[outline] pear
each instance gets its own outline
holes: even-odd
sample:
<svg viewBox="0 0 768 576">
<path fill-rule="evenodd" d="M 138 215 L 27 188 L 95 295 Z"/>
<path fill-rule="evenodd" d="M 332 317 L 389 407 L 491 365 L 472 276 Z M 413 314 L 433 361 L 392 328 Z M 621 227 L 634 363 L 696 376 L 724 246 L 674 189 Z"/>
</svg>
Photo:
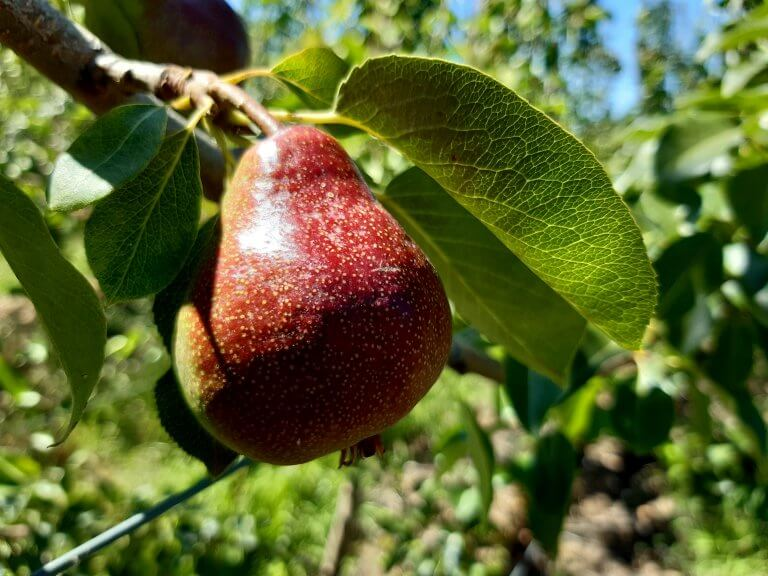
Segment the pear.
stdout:
<svg viewBox="0 0 768 576">
<path fill-rule="evenodd" d="M 221 238 L 199 265 L 186 302 L 177 315 L 173 345 L 174 364 L 186 401 L 205 428 L 225 446 L 259 461 L 284 465 L 301 463 L 338 450 L 368 455 L 378 447 L 375 436 L 404 417 L 435 383 L 447 359 L 451 340 L 451 316 L 448 301 L 437 273 L 422 251 L 374 198 L 351 159 L 335 139 L 311 126 L 290 126 L 257 143 L 245 153 L 221 204 Z"/>
<path fill-rule="evenodd" d="M 86 10 L 86 25 L 112 49 L 124 57 L 146 60 L 159 63 L 172 63 L 177 65 L 223 73 L 247 67 L 251 58 L 247 30 L 238 15 L 225 0 L 113 0 L 109 3 L 102 0 L 83 0 Z M 121 15 L 122 20 L 114 16 Z"/>
</svg>

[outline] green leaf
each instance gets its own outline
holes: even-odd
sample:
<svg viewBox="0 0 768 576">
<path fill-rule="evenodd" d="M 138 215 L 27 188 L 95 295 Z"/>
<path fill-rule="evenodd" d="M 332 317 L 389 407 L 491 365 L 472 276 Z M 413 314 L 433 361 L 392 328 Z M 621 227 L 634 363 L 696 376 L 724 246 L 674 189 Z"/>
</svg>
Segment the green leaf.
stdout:
<svg viewBox="0 0 768 576">
<path fill-rule="evenodd" d="M 340 120 L 365 130 L 393 147 L 437 181 L 456 200 L 501 240 L 522 262 L 584 316 L 622 345 L 638 347 L 655 305 L 655 281 L 639 231 L 626 206 L 612 188 L 610 180 L 594 156 L 579 141 L 508 88 L 473 68 L 438 60 L 395 56 L 371 59 L 354 69 L 340 88 L 335 111 Z"/>
<path fill-rule="evenodd" d="M 165 108 L 148 105 L 132 105 L 117 107 L 100 118 L 77 138 L 67 152 L 58 157 L 48 186 L 48 204 L 52 210 L 67 211 L 81 208 L 100 200 L 129 181 L 144 169 L 159 149 L 164 135 L 167 117 Z"/>
<path fill-rule="evenodd" d="M 697 55 L 701 61 L 716 53 L 739 47 L 747 43 L 765 39 L 768 35 L 768 15 L 764 6 L 754 10 L 738 21 L 724 32 L 714 33 L 707 37 Z"/>
<path fill-rule="evenodd" d="M 592 440 L 591 434 L 593 430 L 595 411 L 597 407 L 597 397 L 603 386 L 603 378 L 593 378 L 559 403 L 554 411 L 556 416 L 560 423 L 561 430 L 572 443 L 585 443 Z"/>
<path fill-rule="evenodd" d="M 566 437 L 559 431 L 539 439 L 532 467 L 528 475 L 527 489 L 529 493 L 529 525 L 535 537 L 552 557 L 556 556 L 559 536 L 570 503 L 572 486 L 575 474 L 576 460 L 576 452 Z"/>
<path fill-rule="evenodd" d="M 329 48 L 325 47 L 315 47 L 303 50 L 284 59 L 272 68 L 272 75 L 283 82 L 309 106 L 313 108 L 327 108 L 333 104 L 339 84 L 343 81 L 349 70 L 349 65 Z"/>
<path fill-rule="evenodd" d="M 0 176 L 0 250 L 33 303 L 67 375 L 72 392 L 73 404 L 71 420 L 58 442 L 65 440 L 77 423 L 98 380 L 103 363 L 106 340 L 106 322 L 103 308 L 90 284 L 60 253 L 51 236 L 41 215 L 32 201 L 9 181 Z"/>
<path fill-rule="evenodd" d="M 632 385 L 626 383 L 619 386 L 616 391 L 615 404 L 611 412 L 611 425 L 617 435 L 627 442 L 634 451 L 640 453 L 646 453 L 668 440 L 670 431 L 674 422 L 675 412 L 674 400 L 660 388 L 654 387 L 646 395 L 636 395 Z"/>
<path fill-rule="evenodd" d="M 418 168 L 412 168 L 393 179 L 380 201 L 398 220 L 414 240 L 421 246 L 437 269 L 449 296 L 460 314 L 493 341 L 504 346 L 515 358 L 560 382 L 566 379 L 568 368 L 585 328 L 584 319 L 553 290 L 533 273 L 473 216 L 447 194 L 437 183 Z"/>
<path fill-rule="evenodd" d="M 700 116 L 687 118 L 669 126 L 659 141 L 656 159 L 656 171 L 658 180 L 663 183 L 677 183 L 692 178 L 708 174 L 717 160 L 726 157 L 730 150 L 742 142 L 743 138 L 740 128 L 730 120 L 718 115 Z"/>
<path fill-rule="evenodd" d="M 154 319 L 159 332 L 168 351 L 173 351 L 172 342 L 176 317 L 179 310 L 186 300 L 189 287 L 195 277 L 199 265 L 216 245 L 220 229 L 218 225 L 219 217 L 215 215 L 205 223 L 200 229 L 191 251 L 182 269 L 170 285 L 156 295 L 153 306 Z"/>
<path fill-rule="evenodd" d="M 726 319 L 717 331 L 715 348 L 711 356 L 705 364 L 708 373 L 724 392 L 733 399 L 735 411 L 741 421 L 754 435 L 760 450 L 764 454 L 768 453 L 768 428 L 760 411 L 755 405 L 747 386 L 747 380 L 752 371 L 757 334 L 751 318 L 745 315 L 738 314 Z"/>
<path fill-rule="evenodd" d="M 471 408 L 462 402 L 462 412 L 464 423 L 467 433 L 467 443 L 470 456 L 477 471 L 479 479 L 479 487 L 483 505 L 482 513 L 485 520 L 493 498 L 493 489 L 492 480 L 495 463 L 493 448 L 488 436 L 478 423 Z"/>
<path fill-rule="evenodd" d="M 768 233 L 768 164 L 741 171 L 727 182 L 727 192 L 730 203 L 735 214 L 748 231 L 753 240 L 758 244 Z"/>
<path fill-rule="evenodd" d="M 723 259 L 722 246 L 714 236 L 706 231 L 676 241 L 667 248 L 655 263 L 660 286 L 659 316 L 667 321 L 669 341 L 686 353 L 694 352 L 709 332 L 712 320 L 706 296 L 719 288 L 723 281 Z"/>
<path fill-rule="evenodd" d="M 141 3 L 133 0 L 82 0 L 86 10 L 85 19 L 86 26 L 109 46 L 115 52 L 126 58 L 139 59 L 141 55 L 141 49 L 135 25 L 138 21 L 142 8 Z"/>
<path fill-rule="evenodd" d="M 735 95 L 749 84 L 750 81 L 768 67 L 768 52 L 762 51 L 757 51 L 750 55 L 748 59 L 734 66 L 729 66 L 723 75 L 721 83 L 721 93 L 724 98 L 728 98 Z"/>
<path fill-rule="evenodd" d="M 216 476 L 225 470 L 236 458 L 237 454 L 213 438 L 203 427 L 196 418 L 185 401 L 183 395 L 172 368 L 155 384 L 155 399 L 161 424 L 170 437 L 189 455 L 203 462 L 211 475 Z"/>
<path fill-rule="evenodd" d="M 754 352 L 755 334 L 751 319 L 739 314 L 725 320 L 717 331 L 715 348 L 706 366 L 708 373 L 722 388 L 731 393 L 744 389 L 745 383 L 751 372 L 754 360 Z"/>
<path fill-rule="evenodd" d="M 85 246 L 89 262 L 109 302 L 113 302 L 147 296 L 162 290 L 175 278 L 191 249 L 196 235 L 200 215 L 202 188 L 199 171 L 199 162 L 196 143 L 185 130 L 166 139 L 158 153 L 143 172 L 124 187 L 116 191 L 97 205 L 85 228 Z"/>
<path fill-rule="evenodd" d="M 504 362 L 505 372 L 504 388 L 523 427 L 530 432 L 536 434 L 544 422 L 545 416 L 549 409 L 557 403 L 563 392 L 555 383 L 538 373 L 529 369 L 507 355 Z"/>
</svg>

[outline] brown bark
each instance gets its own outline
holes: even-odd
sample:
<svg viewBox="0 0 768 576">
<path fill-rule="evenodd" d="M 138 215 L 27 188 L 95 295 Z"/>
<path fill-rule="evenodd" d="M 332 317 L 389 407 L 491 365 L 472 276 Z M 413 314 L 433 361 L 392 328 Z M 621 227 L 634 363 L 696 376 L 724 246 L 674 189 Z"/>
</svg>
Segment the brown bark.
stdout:
<svg viewBox="0 0 768 576">
<path fill-rule="evenodd" d="M 67 18 L 44 0 L 0 0 L 0 44 L 11 49 L 27 62 L 95 113 L 102 114 L 119 105 L 137 101 L 158 101 L 152 94 L 137 93 L 135 89 L 126 90 L 126 86 L 98 65 L 97 59 L 112 56 L 114 61 L 123 59 L 114 54 L 97 38 Z M 207 196 L 214 200 L 219 198 L 223 190 L 226 172 L 224 160 L 214 141 L 199 130 L 196 135 L 201 161 L 201 175 Z M 180 115 L 170 110 L 168 126 L 169 131 L 180 130 L 184 125 L 186 120 Z"/>
</svg>

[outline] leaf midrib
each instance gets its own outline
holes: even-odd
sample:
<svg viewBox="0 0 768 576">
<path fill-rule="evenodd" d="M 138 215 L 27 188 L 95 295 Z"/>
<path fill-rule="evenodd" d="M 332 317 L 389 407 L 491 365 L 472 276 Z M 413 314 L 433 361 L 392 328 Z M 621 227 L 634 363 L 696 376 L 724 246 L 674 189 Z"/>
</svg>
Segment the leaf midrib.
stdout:
<svg viewBox="0 0 768 576">
<path fill-rule="evenodd" d="M 175 155 L 172 162 L 168 165 L 173 168 L 167 170 L 161 181 L 160 185 L 157 188 L 158 192 L 152 202 L 150 209 L 146 211 L 146 215 L 143 220 L 137 239 L 133 246 L 130 257 L 127 261 L 127 265 L 125 266 L 119 282 L 114 289 L 117 294 L 122 287 L 135 258 L 138 248 L 145 233 L 147 225 L 160 199 L 163 195 L 167 184 L 173 174 L 180 159 L 186 147 L 189 137 L 189 132 L 186 132 L 186 136 L 182 144 L 179 145 L 179 151 Z"/>
</svg>

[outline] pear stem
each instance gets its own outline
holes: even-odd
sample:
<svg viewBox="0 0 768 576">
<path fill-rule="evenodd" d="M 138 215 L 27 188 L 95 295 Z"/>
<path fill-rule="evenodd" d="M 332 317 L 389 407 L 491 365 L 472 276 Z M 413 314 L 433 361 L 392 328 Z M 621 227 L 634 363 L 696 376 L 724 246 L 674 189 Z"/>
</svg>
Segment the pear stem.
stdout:
<svg viewBox="0 0 768 576">
<path fill-rule="evenodd" d="M 319 125 L 330 124 L 338 124 L 353 127 L 365 131 L 363 126 L 351 119 L 331 111 L 298 111 L 270 110 L 271 115 L 280 121 L 291 122 L 307 123 Z"/>
</svg>

